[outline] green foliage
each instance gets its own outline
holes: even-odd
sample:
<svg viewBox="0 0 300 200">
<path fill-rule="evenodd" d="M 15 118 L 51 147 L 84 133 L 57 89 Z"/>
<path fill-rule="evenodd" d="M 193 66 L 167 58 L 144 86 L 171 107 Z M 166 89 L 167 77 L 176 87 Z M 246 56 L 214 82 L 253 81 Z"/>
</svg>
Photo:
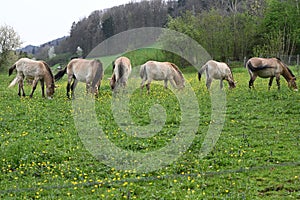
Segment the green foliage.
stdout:
<svg viewBox="0 0 300 200">
<path fill-rule="evenodd" d="M 185 12 L 182 16 L 175 18 L 169 18 L 167 26 L 171 29 L 186 34 L 195 40 L 205 48 L 210 53 L 212 57 L 218 60 L 227 61 L 227 59 L 242 60 L 244 56 L 248 55 L 251 53 L 253 42 L 253 37 L 255 33 L 255 22 L 256 18 L 246 13 L 222 14 L 220 10 L 212 9 L 209 11 L 200 13 L 197 16 L 190 12 Z M 179 40 L 181 39 L 172 38 L 166 39 L 165 45 L 172 45 L 176 46 L 180 43 L 185 43 Z"/>
<path fill-rule="evenodd" d="M 12 62 L 11 61 L 12 57 L 14 57 L 13 52 L 17 48 L 21 45 L 21 42 L 20 37 L 16 31 L 11 27 L 7 25 L 1 25 L 0 28 L 0 70 Z"/>
<path fill-rule="evenodd" d="M 62 65 L 67 65 L 67 64 L 71 59 L 74 56 L 70 53 L 65 53 L 63 54 L 59 54 L 47 60 L 46 60 L 49 65 L 52 66 L 57 64 Z"/>
<path fill-rule="evenodd" d="M 258 33 L 262 38 L 261 43 L 256 48 L 256 54 L 268 56 L 291 55 L 298 51 L 297 47 L 299 47 L 300 43 L 300 33 L 299 35 L 300 25 L 299 19 L 300 17 L 299 2 L 290 0 L 286 1 L 273 0 L 269 0 L 266 10 L 264 18 Z"/>
</svg>

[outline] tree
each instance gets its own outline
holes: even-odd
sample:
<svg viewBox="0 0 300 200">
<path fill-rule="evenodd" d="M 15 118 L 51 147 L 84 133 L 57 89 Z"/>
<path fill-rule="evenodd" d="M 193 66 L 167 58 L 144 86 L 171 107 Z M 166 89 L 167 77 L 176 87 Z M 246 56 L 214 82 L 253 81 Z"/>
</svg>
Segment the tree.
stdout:
<svg viewBox="0 0 300 200">
<path fill-rule="evenodd" d="M 11 51 L 12 51 L 19 47 L 22 43 L 18 34 L 13 28 L 7 25 L 5 25 L 0 27 L 0 68 L 4 67 L 3 66 L 3 65 L 8 64 L 9 58 L 10 54 L 11 56 Z"/>
<path fill-rule="evenodd" d="M 259 41 L 262 42 L 255 47 L 256 54 L 266 56 L 273 56 L 290 55 L 296 52 L 300 44 L 300 24 L 299 20 L 300 16 L 299 9 L 299 1 L 289 0 L 284 1 L 278 0 L 269 0 L 267 3 L 267 7 L 263 21 L 260 29 L 259 36 L 263 39 Z"/>
</svg>

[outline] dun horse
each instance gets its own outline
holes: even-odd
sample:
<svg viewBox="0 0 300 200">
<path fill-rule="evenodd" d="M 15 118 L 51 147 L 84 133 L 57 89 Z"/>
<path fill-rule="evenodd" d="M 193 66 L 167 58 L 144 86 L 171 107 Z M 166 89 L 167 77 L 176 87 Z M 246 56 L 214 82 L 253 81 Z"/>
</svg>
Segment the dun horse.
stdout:
<svg viewBox="0 0 300 200">
<path fill-rule="evenodd" d="M 146 87 L 149 95 L 150 91 L 150 85 L 153 79 L 154 80 L 163 80 L 165 88 L 167 88 L 167 82 L 170 81 L 171 85 L 175 88 L 176 88 L 180 89 L 185 87 L 185 81 L 182 73 L 176 65 L 172 63 L 168 62 L 147 61 L 149 62 L 147 62 L 141 66 L 140 71 L 140 76 L 142 79 L 141 86 L 141 90 L 142 90 L 144 86 L 146 81 L 147 81 Z"/>
<path fill-rule="evenodd" d="M 56 81 L 61 79 L 66 72 L 68 76 L 67 93 L 67 97 L 70 98 L 69 93 L 71 89 L 71 95 L 73 99 L 74 97 L 74 91 L 78 82 L 82 82 L 86 83 L 86 88 L 87 92 L 89 92 L 94 93 L 97 97 L 98 93 L 98 89 L 100 86 L 104 73 L 103 69 L 102 64 L 99 60 L 74 59 L 73 59 L 72 59 L 64 69 L 60 71 L 55 75 L 55 79 Z"/>
<path fill-rule="evenodd" d="M 269 82 L 269 86 L 268 88 L 270 91 L 274 77 L 276 77 L 277 86 L 279 91 L 280 87 L 280 77 L 281 75 L 285 78 L 288 83 L 288 88 L 292 88 L 296 91 L 298 91 L 298 89 L 296 83 L 296 78 L 293 74 L 292 72 L 280 59 L 276 58 L 260 58 L 254 57 L 252 58 L 251 58 L 247 61 L 245 66 L 248 70 L 250 76 L 249 87 L 250 88 L 254 87 L 253 83 L 257 77 L 266 78 L 270 78 Z"/>
<path fill-rule="evenodd" d="M 54 79 L 51 70 L 46 62 L 42 61 L 37 61 L 26 58 L 21 58 L 11 67 L 9 69 L 9 75 L 11 75 L 15 69 L 17 71 L 17 75 L 15 79 L 10 83 L 9 87 L 13 87 L 14 85 L 18 83 L 19 89 L 18 95 L 21 96 L 21 89 L 22 91 L 22 96 L 25 96 L 24 87 L 24 79 L 33 80 L 32 83 L 32 91 L 30 95 L 30 97 L 32 97 L 38 83 L 38 81 L 40 81 L 42 92 L 42 96 L 45 97 L 44 90 L 44 83 L 46 83 L 46 93 L 48 98 L 51 99 L 53 96 L 55 88 Z"/>
<path fill-rule="evenodd" d="M 209 60 L 206 64 L 202 66 L 198 73 L 198 78 L 199 82 L 201 80 L 201 76 L 204 72 L 205 70 L 206 76 L 206 86 L 209 90 L 213 79 L 217 79 L 220 80 L 220 87 L 222 90 L 223 86 L 223 80 L 227 80 L 229 84 L 229 89 L 234 88 L 236 87 L 233 76 L 231 70 L 226 63 L 214 61 L 215 60 Z"/>
<path fill-rule="evenodd" d="M 132 69 L 130 60 L 126 57 L 118 57 L 113 63 L 113 73 L 111 78 L 109 78 L 110 82 L 110 86 L 113 91 L 114 91 L 119 87 L 126 87 L 129 75 L 130 75 Z"/>
</svg>

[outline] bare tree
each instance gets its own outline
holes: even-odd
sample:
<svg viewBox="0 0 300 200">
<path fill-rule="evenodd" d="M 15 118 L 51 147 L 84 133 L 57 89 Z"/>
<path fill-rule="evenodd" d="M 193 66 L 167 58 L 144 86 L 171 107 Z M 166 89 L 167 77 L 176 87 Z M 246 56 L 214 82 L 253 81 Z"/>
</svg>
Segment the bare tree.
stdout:
<svg viewBox="0 0 300 200">
<path fill-rule="evenodd" d="M 18 34 L 13 28 L 7 25 L 5 25 L 0 27 L 0 68 L 5 64 L 7 63 L 10 52 L 14 50 L 19 47 L 22 43 Z"/>
</svg>

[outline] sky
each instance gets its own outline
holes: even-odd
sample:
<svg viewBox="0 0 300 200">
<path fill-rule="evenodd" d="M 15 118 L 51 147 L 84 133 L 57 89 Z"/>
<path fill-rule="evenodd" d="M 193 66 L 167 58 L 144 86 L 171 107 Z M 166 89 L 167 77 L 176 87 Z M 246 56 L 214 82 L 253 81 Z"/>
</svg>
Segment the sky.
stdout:
<svg viewBox="0 0 300 200">
<path fill-rule="evenodd" d="M 0 15 L 0 26 L 8 25 L 14 29 L 19 35 L 23 43 L 22 48 L 30 44 L 37 46 L 47 42 L 64 36 L 68 36 L 70 33 L 71 26 L 73 22 L 77 22 L 85 17 L 88 17 L 94 10 L 101 10 L 115 6 L 138 1 L 136 0 L 84 0 L 80 1 L 76 0 L 6 0 L 1 2 Z"/>
</svg>

